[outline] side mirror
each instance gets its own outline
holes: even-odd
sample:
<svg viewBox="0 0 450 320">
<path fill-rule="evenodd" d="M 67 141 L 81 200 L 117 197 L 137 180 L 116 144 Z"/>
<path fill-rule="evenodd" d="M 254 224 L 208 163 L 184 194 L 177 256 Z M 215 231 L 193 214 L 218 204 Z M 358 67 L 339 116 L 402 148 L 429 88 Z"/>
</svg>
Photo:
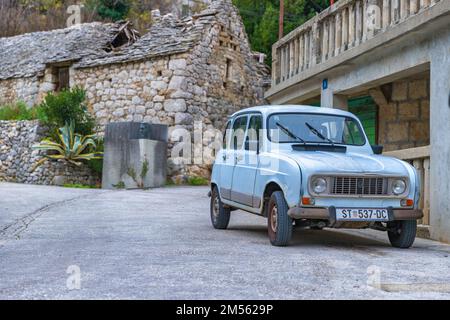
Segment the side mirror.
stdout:
<svg viewBox="0 0 450 320">
<path fill-rule="evenodd" d="M 381 145 L 373 145 L 371 146 L 374 153 L 374 154 L 381 155 L 383 152 L 383 148 L 385 148 Z"/>
<path fill-rule="evenodd" d="M 248 151 L 256 151 L 257 154 L 259 154 L 259 142 L 255 140 L 248 140 L 248 138 L 245 142 L 245 150 Z"/>
</svg>

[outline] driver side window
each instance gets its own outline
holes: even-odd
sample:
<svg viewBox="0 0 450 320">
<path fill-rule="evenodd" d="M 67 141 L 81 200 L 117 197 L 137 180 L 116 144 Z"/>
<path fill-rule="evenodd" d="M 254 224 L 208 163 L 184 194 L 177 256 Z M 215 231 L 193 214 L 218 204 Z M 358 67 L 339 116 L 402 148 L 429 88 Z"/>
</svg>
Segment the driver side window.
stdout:
<svg viewBox="0 0 450 320">
<path fill-rule="evenodd" d="M 247 125 L 247 116 L 242 116 L 235 119 L 233 125 L 232 135 L 231 139 L 232 149 L 237 150 L 238 150 L 242 149 L 244 142 L 245 133 Z"/>
</svg>

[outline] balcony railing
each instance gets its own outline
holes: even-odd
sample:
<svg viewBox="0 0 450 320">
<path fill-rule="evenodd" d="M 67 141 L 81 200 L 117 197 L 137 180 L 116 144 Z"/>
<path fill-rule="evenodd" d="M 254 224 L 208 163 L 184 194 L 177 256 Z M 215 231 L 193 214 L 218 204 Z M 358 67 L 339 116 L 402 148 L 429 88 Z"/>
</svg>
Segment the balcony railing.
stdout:
<svg viewBox="0 0 450 320">
<path fill-rule="evenodd" d="M 430 147 L 428 146 L 416 148 L 387 152 L 386 151 L 385 155 L 391 156 L 408 162 L 414 166 L 417 170 L 420 176 L 421 184 L 421 198 L 419 203 L 419 207 L 423 210 L 424 214 L 424 218 L 422 220 L 423 225 L 430 225 Z"/>
<path fill-rule="evenodd" d="M 284 37 L 274 44 L 272 54 L 272 86 L 275 86 L 293 77 L 346 51 L 359 46 L 377 35 L 386 31 L 412 17 L 419 14 L 428 9 L 441 0 L 340 0 L 335 4 L 314 17 Z"/>
</svg>

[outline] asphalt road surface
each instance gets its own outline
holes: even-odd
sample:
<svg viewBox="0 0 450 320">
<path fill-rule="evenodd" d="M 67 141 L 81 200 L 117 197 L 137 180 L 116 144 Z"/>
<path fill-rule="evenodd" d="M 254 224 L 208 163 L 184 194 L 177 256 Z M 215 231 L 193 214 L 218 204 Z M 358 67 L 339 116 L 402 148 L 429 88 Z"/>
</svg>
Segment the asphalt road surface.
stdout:
<svg viewBox="0 0 450 320">
<path fill-rule="evenodd" d="M 114 191 L 73 189 L 0 183 L 0 299 L 256 299 L 450 299 L 450 246 L 431 241 L 418 239 L 412 249 L 403 250 L 390 247 L 386 234 L 374 231 L 295 230 L 291 246 L 284 248 L 272 247 L 268 241 L 265 219 L 239 211 L 233 214 L 228 231 L 217 231 L 212 228 L 209 218 L 209 200 L 206 187 L 174 187 L 144 191 Z"/>
</svg>

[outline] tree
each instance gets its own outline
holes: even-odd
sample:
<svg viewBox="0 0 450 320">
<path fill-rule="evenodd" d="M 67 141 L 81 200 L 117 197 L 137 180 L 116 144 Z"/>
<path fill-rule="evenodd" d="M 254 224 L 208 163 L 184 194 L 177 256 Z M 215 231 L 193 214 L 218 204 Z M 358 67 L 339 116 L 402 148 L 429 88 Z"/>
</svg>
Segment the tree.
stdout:
<svg viewBox="0 0 450 320">
<path fill-rule="evenodd" d="M 280 0 L 233 0 L 233 2 L 238 8 L 240 13 L 253 50 L 265 53 L 267 56 L 266 63 L 271 64 L 271 51 L 272 45 L 278 40 L 279 12 Z M 329 0 L 285 0 L 285 12 L 284 35 L 293 30 L 315 15 L 315 13 L 328 7 Z"/>
<path fill-rule="evenodd" d="M 130 0 L 88 0 L 87 3 L 88 7 L 93 8 L 101 18 L 116 21 L 124 19 L 127 15 L 130 9 Z"/>
</svg>

